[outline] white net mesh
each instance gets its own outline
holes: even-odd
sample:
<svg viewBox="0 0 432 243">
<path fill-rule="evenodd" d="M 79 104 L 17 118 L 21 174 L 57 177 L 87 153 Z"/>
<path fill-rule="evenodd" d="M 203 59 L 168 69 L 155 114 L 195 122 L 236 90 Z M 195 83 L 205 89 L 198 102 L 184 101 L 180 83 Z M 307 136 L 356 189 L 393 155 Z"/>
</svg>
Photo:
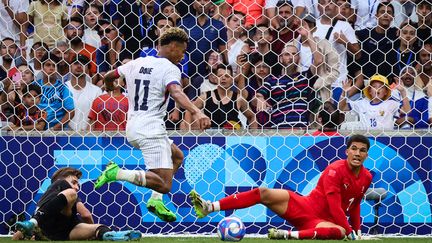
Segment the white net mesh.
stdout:
<svg viewBox="0 0 432 243">
<path fill-rule="evenodd" d="M 122 229 L 131 228 L 152 234 L 214 233 L 216 224 L 225 216 L 234 215 L 245 221 L 248 233 L 265 234 L 270 227 L 287 227 L 286 222 L 263 206 L 215 214 L 203 219 L 195 218 L 187 194 L 194 188 L 207 200 L 218 200 L 230 194 L 261 186 L 290 189 L 306 196 L 314 187 L 321 172 L 330 163 L 339 158 L 345 158 L 345 137 L 358 132 L 368 135 L 372 144 L 365 166 L 373 173 L 372 192 L 362 204 L 363 231 L 369 233 L 430 234 L 432 227 L 430 200 L 432 196 L 430 174 L 431 169 L 429 125 L 432 119 L 432 85 L 431 2 L 427 0 L 374 1 L 346 0 L 279 1 L 269 0 L 242 1 L 176 0 L 51 1 L 5 0 L 0 3 L 0 76 L 2 135 L 0 139 L 0 218 L 3 226 L 0 235 L 12 231 L 15 219 L 29 218 L 33 213 L 37 202 L 50 183 L 50 176 L 59 168 L 70 166 L 80 169 L 83 173 L 80 197 L 97 222 Z M 212 120 L 212 128 L 200 133 L 190 113 L 176 107 L 169 97 L 166 124 L 170 136 L 185 155 L 184 163 L 175 176 L 171 192 L 163 196 L 167 206 L 177 214 L 177 222 L 163 223 L 147 210 L 146 203 L 151 193 L 148 189 L 127 183 L 115 183 L 95 191 L 92 184 L 108 162 L 112 161 L 127 169 L 145 169 L 142 153 L 127 142 L 125 132 L 129 107 L 140 109 L 148 99 L 130 91 L 124 78 L 117 79 L 118 88 L 107 92 L 103 79 L 106 73 L 138 57 L 158 56 L 158 38 L 169 28 L 177 25 L 189 34 L 188 49 L 179 65 L 183 91 Z M 148 87 L 147 83 L 139 81 L 133 85 Z"/>
</svg>

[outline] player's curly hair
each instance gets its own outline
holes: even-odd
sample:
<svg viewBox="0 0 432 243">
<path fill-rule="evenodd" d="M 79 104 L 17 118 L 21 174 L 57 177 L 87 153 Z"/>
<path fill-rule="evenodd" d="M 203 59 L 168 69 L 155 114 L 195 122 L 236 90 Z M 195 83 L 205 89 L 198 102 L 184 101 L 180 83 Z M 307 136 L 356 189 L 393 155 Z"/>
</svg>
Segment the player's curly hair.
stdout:
<svg viewBox="0 0 432 243">
<path fill-rule="evenodd" d="M 58 170 L 52 175 L 51 180 L 52 183 L 60 179 L 63 179 L 68 177 L 69 176 L 75 176 L 79 179 L 81 178 L 82 174 L 83 173 L 79 170 L 71 167 L 65 167 Z"/>
<path fill-rule="evenodd" d="M 161 46 L 167 45 L 171 43 L 172 42 L 188 43 L 189 39 L 188 35 L 183 29 L 176 27 L 172 27 L 164 31 L 164 32 L 160 37 L 159 42 Z"/>
</svg>

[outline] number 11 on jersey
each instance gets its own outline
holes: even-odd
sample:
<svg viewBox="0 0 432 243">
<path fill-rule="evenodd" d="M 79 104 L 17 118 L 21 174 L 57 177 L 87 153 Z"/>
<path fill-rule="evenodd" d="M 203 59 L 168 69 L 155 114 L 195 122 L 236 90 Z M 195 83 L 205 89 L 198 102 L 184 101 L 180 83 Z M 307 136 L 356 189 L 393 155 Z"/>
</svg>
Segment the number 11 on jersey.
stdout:
<svg viewBox="0 0 432 243">
<path fill-rule="evenodd" d="M 150 80 L 145 80 L 135 79 L 135 87 L 134 106 L 134 110 L 136 111 L 140 110 L 144 111 L 148 110 L 147 101 L 148 103 L 149 88 Z M 141 87 L 141 85 L 143 85 L 144 91 L 144 93 L 142 97 L 140 97 L 141 93 L 139 92 Z"/>
</svg>

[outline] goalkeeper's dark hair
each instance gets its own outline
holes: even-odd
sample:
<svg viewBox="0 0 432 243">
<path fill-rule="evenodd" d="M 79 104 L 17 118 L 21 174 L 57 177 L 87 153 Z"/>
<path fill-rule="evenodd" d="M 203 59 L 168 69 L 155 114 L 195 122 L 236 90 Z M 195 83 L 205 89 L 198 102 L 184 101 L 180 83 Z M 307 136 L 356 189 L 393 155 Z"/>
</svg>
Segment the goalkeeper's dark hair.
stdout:
<svg viewBox="0 0 432 243">
<path fill-rule="evenodd" d="M 177 27 L 173 27 L 168 29 L 160 36 L 159 40 L 159 44 L 162 46 L 167 45 L 173 42 L 186 43 L 188 43 L 189 39 L 188 34 L 182 29 Z"/>
<path fill-rule="evenodd" d="M 347 143 L 347 148 L 349 148 L 353 142 L 357 142 L 362 143 L 367 145 L 367 149 L 368 151 L 370 147 L 370 143 L 369 140 L 366 136 L 358 134 L 355 134 L 348 138 Z"/>
<path fill-rule="evenodd" d="M 58 180 L 67 178 L 69 176 L 75 176 L 79 179 L 81 178 L 82 174 L 83 173 L 79 170 L 71 167 L 65 167 L 58 170 L 52 175 L 51 179 L 51 183 L 52 183 Z"/>
</svg>

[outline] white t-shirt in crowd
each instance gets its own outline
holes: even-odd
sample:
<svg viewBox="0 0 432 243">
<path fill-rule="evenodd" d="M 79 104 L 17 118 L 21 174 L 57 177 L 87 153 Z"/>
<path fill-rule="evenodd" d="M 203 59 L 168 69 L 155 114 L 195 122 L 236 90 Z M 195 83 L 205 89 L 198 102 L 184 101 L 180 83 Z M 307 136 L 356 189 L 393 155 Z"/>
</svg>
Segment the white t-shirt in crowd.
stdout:
<svg viewBox="0 0 432 243">
<path fill-rule="evenodd" d="M 117 68 L 118 73 L 125 78 L 127 85 L 129 103 L 128 120 L 126 130 L 127 136 L 136 138 L 138 136 L 143 137 L 166 136 L 167 134 L 165 126 L 164 117 L 166 115 L 167 103 L 167 98 L 168 94 L 167 87 L 172 84 L 181 85 L 181 73 L 179 68 L 166 58 L 154 56 L 149 56 L 136 59 L 125 64 Z"/>
<path fill-rule="evenodd" d="M 217 84 L 214 84 L 209 81 L 209 79 L 204 79 L 204 80 L 200 87 L 200 93 L 202 94 L 207 92 L 210 91 L 216 90 L 218 86 Z"/>
<path fill-rule="evenodd" d="M 91 83 L 90 77 L 86 77 L 86 83 L 85 87 L 79 90 L 73 87 L 70 80 L 65 82 L 73 96 L 74 103 L 75 107 L 75 115 L 69 123 L 69 127 L 75 131 L 85 131 L 89 125 L 89 121 L 88 116 L 93 102 L 96 98 L 102 94 L 102 90 L 97 86 Z"/>
<path fill-rule="evenodd" d="M 236 76 L 237 72 L 237 66 L 238 68 L 237 61 L 237 57 L 241 52 L 242 48 L 245 46 L 245 42 L 239 39 L 230 47 L 230 48 L 228 52 L 228 64 L 231 65 L 231 66 L 233 70 L 233 75 Z"/>
<path fill-rule="evenodd" d="M 356 101 L 348 100 L 348 103 L 351 109 L 358 114 L 362 128 L 367 129 L 374 129 L 378 130 L 382 129 L 391 130 L 394 128 L 394 124 L 395 118 L 399 117 L 399 111 L 400 103 L 392 99 L 386 100 L 377 104 L 371 104 L 370 99 L 361 99 Z"/>
<path fill-rule="evenodd" d="M 408 20 L 417 23 L 418 21 L 415 4 L 410 14 L 408 16 L 405 6 L 407 7 L 410 3 L 408 1 L 402 5 L 399 0 L 394 0 L 390 2 L 393 5 L 394 9 L 394 16 L 393 23 L 392 27 L 396 27 L 399 28 L 402 23 Z"/>
<path fill-rule="evenodd" d="M 329 42 L 330 42 L 340 56 L 340 64 L 339 68 L 340 74 L 338 78 L 332 85 L 332 87 L 342 87 L 342 82 L 347 79 L 348 72 L 347 67 L 347 49 L 345 45 L 337 43 L 334 38 L 334 33 L 343 33 L 351 44 L 358 43 L 354 30 L 348 22 L 344 21 L 338 21 L 335 25 L 329 38 Z M 321 20 L 317 20 L 316 30 L 313 37 L 317 37 L 324 40 L 331 25 L 325 25 L 321 23 Z"/>
<path fill-rule="evenodd" d="M 21 46 L 19 45 L 19 41 L 20 29 L 15 24 L 10 16 L 7 11 L 3 3 L 3 1 L 0 1 L 0 40 L 2 40 L 7 37 L 14 39 L 18 46 Z M 12 11 L 14 14 L 19 13 L 27 13 L 27 11 L 29 7 L 29 1 L 25 0 L 9 0 L 9 6 Z"/>
<path fill-rule="evenodd" d="M 318 9 L 318 0 L 292 0 L 291 2 L 295 10 L 296 7 L 305 7 L 307 12 L 308 13 L 312 15 L 316 18 L 319 18 L 320 14 L 319 10 Z M 272 8 L 276 8 L 277 4 L 280 1 L 278 0 L 266 0 L 265 3 L 265 9 Z"/>
<path fill-rule="evenodd" d="M 379 0 L 352 0 L 351 5 L 354 10 L 355 8 L 357 19 L 356 17 L 355 29 L 358 30 L 368 28 L 372 28 L 376 27 L 377 23 L 376 14 L 378 6 L 381 1 Z"/>
<path fill-rule="evenodd" d="M 82 38 L 83 43 L 85 43 L 94 47 L 98 50 L 101 45 L 101 39 L 97 31 L 87 28 L 84 29 L 84 34 Z"/>
<path fill-rule="evenodd" d="M 76 8 L 82 11 L 84 4 L 84 0 L 63 0 L 63 4 L 67 7 L 68 11 L 68 15 L 71 16 L 73 9 Z"/>
</svg>

